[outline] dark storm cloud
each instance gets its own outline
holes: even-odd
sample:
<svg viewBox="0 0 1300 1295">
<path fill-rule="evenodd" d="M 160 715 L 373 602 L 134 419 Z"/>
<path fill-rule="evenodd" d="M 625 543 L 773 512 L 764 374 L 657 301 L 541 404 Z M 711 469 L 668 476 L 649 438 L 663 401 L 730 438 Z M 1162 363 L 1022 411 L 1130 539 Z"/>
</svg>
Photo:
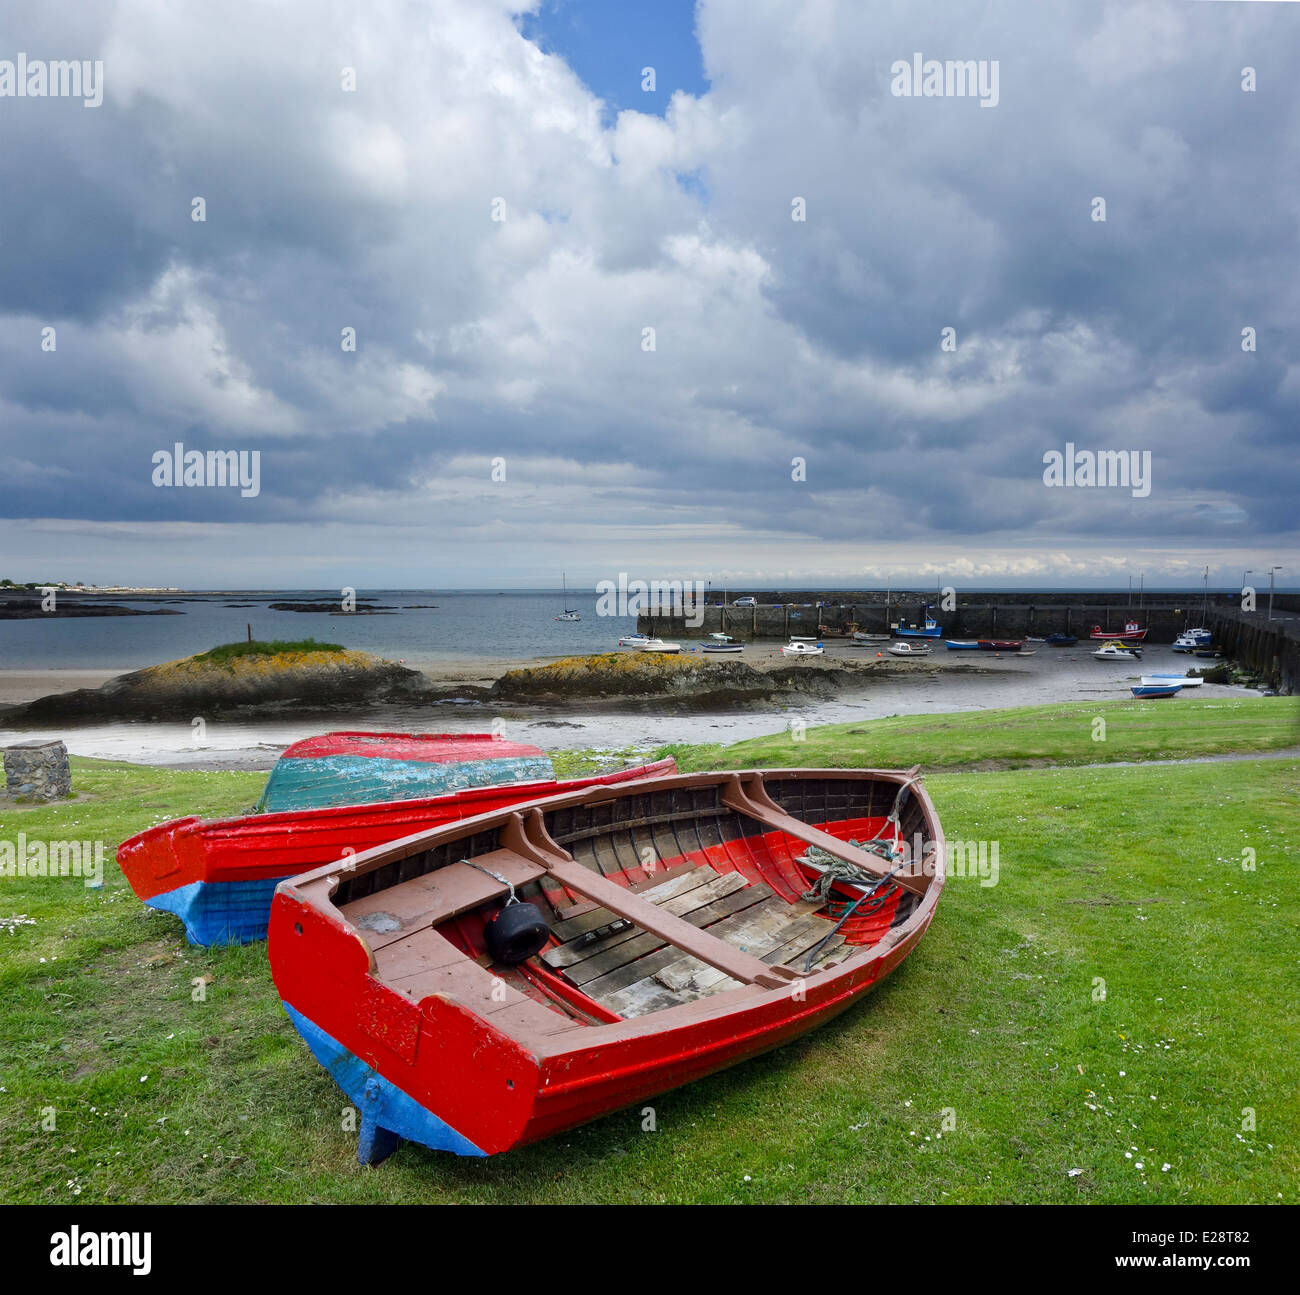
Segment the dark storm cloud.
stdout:
<svg viewBox="0 0 1300 1295">
<path fill-rule="evenodd" d="M 346 520 L 360 546 L 382 556 L 387 528 L 445 517 L 450 551 L 484 526 L 524 544 L 530 523 L 562 508 L 592 554 L 669 517 L 759 543 L 790 534 L 851 546 L 888 533 L 909 544 L 1112 545 L 1118 561 L 1144 545 L 1262 543 L 1295 533 L 1297 423 L 1295 185 L 1300 15 L 1288 6 L 1021 4 L 790 7 L 772 0 L 702 0 L 698 24 L 710 92 L 674 99 L 663 117 L 623 112 L 611 126 L 575 75 L 519 37 L 510 4 L 377 4 L 362 12 L 295 4 L 191 10 L 123 0 L 90 11 L 68 4 L 9 7 L 0 56 L 105 57 L 105 104 L 0 99 L 4 240 L 0 247 L 0 389 L 8 517 L 215 523 L 300 527 Z M 188 448 L 256 448 L 263 458 L 261 495 L 154 488 L 150 457 L 180 441 Z M 1046 490 L 1042 455 L 1066 445 L 1151 451 L 1152 493 Z M 1000 102 L 892 96 L 889 64 L 918 50 L 928 57 L 999 60 Z M 493 456 L 509 461 L 512 494 L 487 490 Z M 44 326 L 58 327 L 58 351 L 40 351 Z M 1245 65 L 1257 68 L 1259 90 L 1241 92 Z M 1093 196 L 1106 197 L 1106 223 L 1089 218 Z M 807 222 L 790 220 L 793 197 L 807 199 Z M 941 352 L 940 329 L 952 326 L 959 347 Z M 357 68 L 357 91 L 340 88 L 343 67 Z M 1240 349 L 1245 326 L 1257 329 L 1257 351 Z"/>
</svg>

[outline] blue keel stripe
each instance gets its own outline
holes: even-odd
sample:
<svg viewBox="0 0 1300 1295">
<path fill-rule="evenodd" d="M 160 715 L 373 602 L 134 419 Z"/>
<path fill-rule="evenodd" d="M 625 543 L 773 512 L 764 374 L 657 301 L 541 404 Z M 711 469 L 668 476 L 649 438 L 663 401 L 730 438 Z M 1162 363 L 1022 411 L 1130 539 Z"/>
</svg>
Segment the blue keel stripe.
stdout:
<svg viewBox="0 0 1300 1295">
<path fill-rule="evenodd" d="M 484 1156 L 488 1154 L 378 1073 L 322 1029 L 288 1004 L 284 1002 L 286 1012 L 316 1058 L 362 1114 L 361 1140 L 358 1149 L 358 1159 L 363 1163 L 376 1163 L 392 1151 L 396 1146 L 386 1134 L 417 1142 L 436 1150 L 449 1151 L 462 1156 Z"/>
<path fill-rule="evenodd" d="M 197 945 L 243 944 L 266 938 L 271 905 L 275 888 L 284 876 L 264 879 L 226 882 L 193 882 L 144 901 L 150 907 L 175 914 L 184 922 L 187 939 Z"/>
</svg>

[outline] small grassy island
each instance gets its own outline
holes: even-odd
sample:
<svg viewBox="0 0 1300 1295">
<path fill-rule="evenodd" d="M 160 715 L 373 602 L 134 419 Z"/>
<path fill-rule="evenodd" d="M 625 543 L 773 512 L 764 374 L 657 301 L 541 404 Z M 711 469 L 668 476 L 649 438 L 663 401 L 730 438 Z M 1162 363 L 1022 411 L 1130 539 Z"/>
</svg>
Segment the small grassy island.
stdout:
<svg viewBox="0 0 1300 1295">
<path fill-rule="evenodd" d="M 246 657 L 275 657 L 296 658 L 311 654 L 332 653 L 343 653 L 347 651 L 344 645 L 319 642 L 311 637 L 303 640 L 288 641 L 278 640 L 266 641 L 250 640 L 221 645 L 187 659 L 196 663 L 210 663 L 221 664 L 230 663 Z"/>
</svg>

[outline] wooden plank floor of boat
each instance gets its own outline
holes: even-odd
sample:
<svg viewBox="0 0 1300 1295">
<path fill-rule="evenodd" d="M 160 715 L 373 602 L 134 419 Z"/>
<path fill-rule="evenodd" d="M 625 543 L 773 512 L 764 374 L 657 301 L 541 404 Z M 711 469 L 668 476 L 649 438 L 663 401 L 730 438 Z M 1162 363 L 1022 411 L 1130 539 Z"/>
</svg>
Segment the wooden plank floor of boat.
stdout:
<svg viewBox="0 0 1300 1295">
<path fill-rule="evenodd" d="M 606 910 L 596 910 L 553 925 L 553 932 L 564 943 L 541 954 L 543 962 L 593 999 L 622 1017 L 636 1017 L 740 986 L 736 980 L 630 923 L 622 922 L 607 935 L 599 932 L 617 920 Z M 813 902 L 786 903 L 763 884 L 750 884 L 738 873 L 720 873 L 702 865 L 644 889 L 638 888 L 641 897 L 772 965 L 784 965 L 801 958 L 831 931 L 833 923 L 814 915 L 823 905 Z M 812 969 L 825 965 L 845 943 L 837 934 L 819 952 Z"/>
</svg>

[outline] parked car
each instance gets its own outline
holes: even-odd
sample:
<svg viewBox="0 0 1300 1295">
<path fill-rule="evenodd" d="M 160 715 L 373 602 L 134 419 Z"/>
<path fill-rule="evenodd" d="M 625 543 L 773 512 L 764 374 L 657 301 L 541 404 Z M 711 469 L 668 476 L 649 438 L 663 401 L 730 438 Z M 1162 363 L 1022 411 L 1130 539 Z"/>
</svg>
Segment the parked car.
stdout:
<svg viewBox="0 0 1300 1295">
<path fill-rule="evenodd" d="M 746 596 L 735 599 L 734 607 L 758 607 L 757 599 L 751 596 Z"/>
</svg>

